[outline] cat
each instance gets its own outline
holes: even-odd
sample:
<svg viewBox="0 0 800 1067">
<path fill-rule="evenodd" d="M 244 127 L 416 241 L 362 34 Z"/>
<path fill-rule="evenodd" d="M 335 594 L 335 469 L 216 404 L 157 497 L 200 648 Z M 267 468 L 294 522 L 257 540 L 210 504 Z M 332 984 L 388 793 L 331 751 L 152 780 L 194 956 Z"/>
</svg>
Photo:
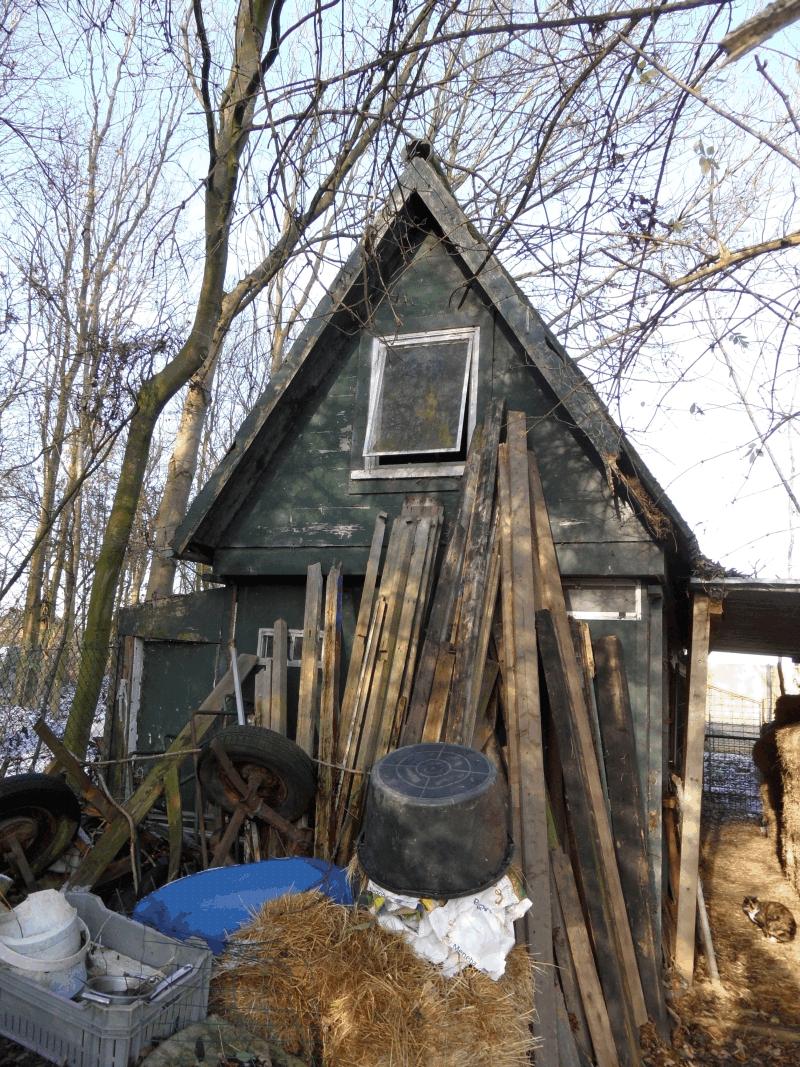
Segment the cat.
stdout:
<svg viewBox="0 0 800 1067">
<path fill-rule="evenodd" d="M 743 910 L 750 920 L 761 929 L 764 937 L 773 942 L 787 942 L 794 939 L 797 926 L 791 911 L 781 903 L 773 901 L 760 901 L 756 896 L 746 896 L 743 901 L 742 906 Z"/>
</svg>

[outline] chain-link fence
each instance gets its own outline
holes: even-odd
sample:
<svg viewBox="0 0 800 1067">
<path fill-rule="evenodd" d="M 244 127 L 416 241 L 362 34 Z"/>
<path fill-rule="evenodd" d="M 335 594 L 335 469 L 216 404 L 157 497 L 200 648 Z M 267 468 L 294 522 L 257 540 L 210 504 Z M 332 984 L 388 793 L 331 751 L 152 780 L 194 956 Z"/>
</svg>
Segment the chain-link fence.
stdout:
<svg viewBox="0 0 800 1067">
<path fill-rule="evenodd" d="M 107 700 L 109 648 L 64 647 L 27 649 L 11 646 L 0 649 L 0 777 L 41 768 L 51 758 L 46 750 L 42 754 L 41 745 L 33 727 L 38 719 L 43 718 L 57 735 L 61 736 L 73 700 L 80 670 L 97 667 L 99 661 L 105 674 L 91 735 L 96 738 L 102 735 L 105 709 Z"/>
<path fill-rule="evenodd" d="M 762 724 L 772 715 L 768 701 L 737 693 L 715 686 L 709 686 L 707 695 L 703 792 L 703 816 L 716 821 L 761 819 L 761 807 L 758 772 L 752 760 L 752 748 L 759 735 Z"/>
</svg>

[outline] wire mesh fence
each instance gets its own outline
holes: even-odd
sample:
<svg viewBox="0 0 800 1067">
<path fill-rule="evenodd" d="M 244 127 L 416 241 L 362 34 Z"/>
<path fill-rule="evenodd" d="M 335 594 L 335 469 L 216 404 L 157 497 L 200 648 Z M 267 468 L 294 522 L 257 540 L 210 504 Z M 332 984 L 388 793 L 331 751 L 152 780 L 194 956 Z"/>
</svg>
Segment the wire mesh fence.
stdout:
<svg viewBox="0 0 800 1067">
<path fill-rule="evenodd" d="M 57 735 L 61 737 L 70 710 L 81 671 L 101 667 L 103 672 L 103 683 L 92 727 L 92 736 L 94 740 L 102 735 L 109 684 L 108 667 L 110 656 L 110 648 L 84 647 L 66 645 L 52 648 L 23 648 L 11 646 L 0 649 L 0 776 L 41 769 L 51 756 L 44 751 L 32 726 L 42 717 Z"/>
<path fill-rule="evenodd" d="M 707 695 L 703 791 L 703 807 L 704 817 L 713 821 L 760 820 L 762 812 L 759 790 L 759 775 L 752 759 L 753 744 L 758 739 L 761 727 L 771 716 L 771 709 L 767 701 L 737 693 L 715 686 L 709 686 Z"/>
</svg>

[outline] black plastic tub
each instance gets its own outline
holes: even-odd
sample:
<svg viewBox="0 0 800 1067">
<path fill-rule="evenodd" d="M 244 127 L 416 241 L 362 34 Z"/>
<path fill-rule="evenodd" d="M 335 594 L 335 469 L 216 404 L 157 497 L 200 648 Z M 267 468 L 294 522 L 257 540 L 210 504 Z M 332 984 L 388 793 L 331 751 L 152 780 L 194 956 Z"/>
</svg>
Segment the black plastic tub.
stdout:
<svg viewBox="0 0 800 1067">
<path fill-rule="evenodd" d="M 374 882 L 394 892 L 418 897 L 449 898 L 463 896 L 486 888 L 499 880 L 509 866 L 512 851 L 506 786 L 489 760 L 477 750 L 449 743 L 424 743 L 397 749 L 376 763 L 372 769 L 358 854 L 361 865 Z"/>
</svg>

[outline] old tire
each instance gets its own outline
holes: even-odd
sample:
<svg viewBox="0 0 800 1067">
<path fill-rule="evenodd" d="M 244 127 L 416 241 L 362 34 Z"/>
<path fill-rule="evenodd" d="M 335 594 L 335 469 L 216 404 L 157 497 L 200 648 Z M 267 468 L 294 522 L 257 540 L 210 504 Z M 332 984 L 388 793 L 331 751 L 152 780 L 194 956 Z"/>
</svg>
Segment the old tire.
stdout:
<svg viewBox="0 0 800 1067">
<path fill-rule="evenodd" d="M 7 855 L 6 840 L 12 835 L 16 836 L 34 875 L 46 870 L 71 844 L 80 823 L 80 807 L 77 797 L 62 780 L 44 774 L 28 773 L 0 779 L 0 869 L 16 868 Z"/>
<path fill-rule="evenodd" d="M 244 780 L 253 772 L 261 776 L 258 792 L 258 797 L 289 821 L 297 819 L 308 810 L 315 796 L 316 776 L 313 762 L 301 748 L 288 738 L 270 729 L 261 727 L 235 725 L 222 730 L 214 736 L 223 746 L 231 762 Z M 210 741 L 203 745 L 198 764 L 198 776 L 208 798 L 228 811 L 233 811 L 240 795 L 227 779 L 210 747 Z"/>
</svg>

